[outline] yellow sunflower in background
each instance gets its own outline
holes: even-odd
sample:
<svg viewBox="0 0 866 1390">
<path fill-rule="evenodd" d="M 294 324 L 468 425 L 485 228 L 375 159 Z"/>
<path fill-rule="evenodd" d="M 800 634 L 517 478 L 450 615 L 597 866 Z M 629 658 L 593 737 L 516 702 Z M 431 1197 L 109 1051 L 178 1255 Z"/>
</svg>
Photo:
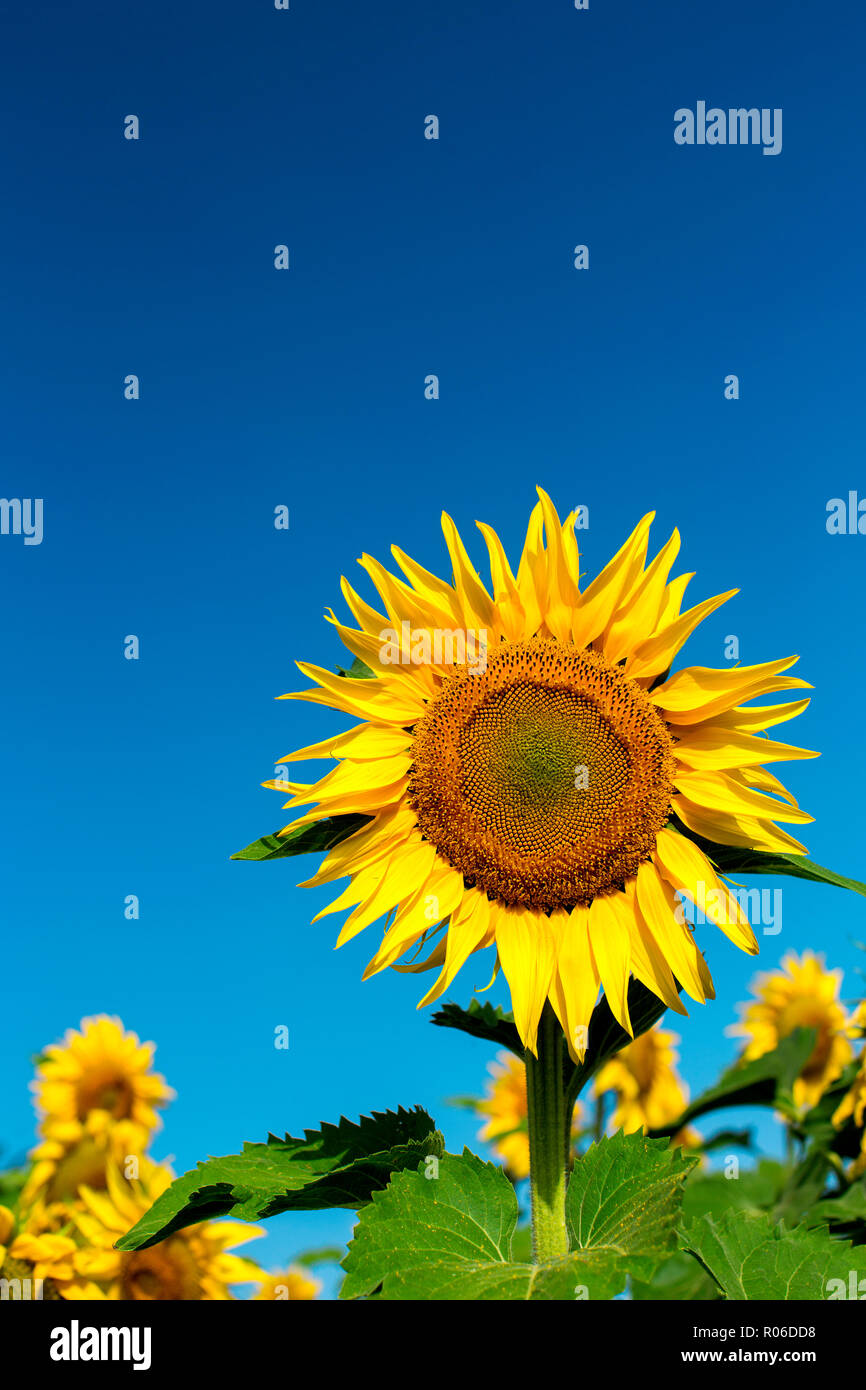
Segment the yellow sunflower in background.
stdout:
<svg viewBox="0 0 866 1390">
<path fill-rule="evenodd" d="M 145 1135 L 150 1135 L 161 1123 L 155 1108 L 165 1104 L 174 1096 L 163 1077 L 152 1071 L 154 1047 L 151 1043 L 141 1043 L 135 1033 L 125 1031 L 120 1019 L 103 1015 L 82 1020 L 81 1030 L 68 1029 L 63 1043 L 47 1047 L 37 1067 L 37 1078 L 33 1084 L 37 1106 L 44 1116 L 40 1128 L 46 1137 L 68 1142 L 88 1116 L 100 1111 L 111 1123 L 125 1121 L 137 1124 Z"/>
<path fill-rule="evenodd" d="M 612 1119 L 613 1128 L 632 1133 L 644 1127 L 651 1129 L 668 1127 L 681 1115 L 688 1102 L 688 1090 L 675 1069 L 680 1057 L 674 1048 L 680 1040 L 675 1033 L 656 1027 L 641 1035 L 618 1053 L 600 1069 L 595 1080 L 596 1094 L 612 1091 L 617 1099 Z M 674 1138 L 697 1139 L 685 1134 Z"/>
<path fill-rule="evenodd" d="M 853 1120 L 855 1126 L 861 1129 L 861 1152 L 851 1167 L 849 1176 L 852 1180 L 866 1173 L 866 1048 L 860 1054 L 859 1068 L 849 1090 L 832 1116 L 832 1124 L 839 1129 L 849 1120 Z M 851 1031 L 862 1039 L 866 1030 L 866 999 L 857 1006 L 851 1021 Z"/>
<path fill-rule="evenodd" d="M 843 972 L 825 970 L 823 957 L 806 950 L 800 959 L 793 951 L 782 960 L 780 970 L 758 976 L 751 987 L 757 1001 L 742 1005 L 743 1017 L 741 1023 L 728 1030 L 730 1035 L 748 1040 L 741 1057 L 746 1062 L 776 1049 L 780 1041 L 799 1027 L 817 1028 L 815 1047 L 802 1073 L 794 1083 L 794 1102 L 801 1107 L 814 1107 L 832 1082 L 837 1079 L 854 1054 L 849 1038 L 857 1036 L 857 1030 L 838 1001 Z"/>
<path fill-rule="evenodd" d="M 264 1233 L 258 1228 L 239 1221 L 205 1221 L 172 1234 L 157 1245 L 135 1252 L 116 1251 L 113 1244 L 143 1216 L 174 1179 L 170 1168 L 143 1159 L 138 1181 L 125 1178 L 115 1164 L 108 1164 L 106 1192 L 81 1188 L 78 1202 L 69 1206 L 69 1230 L 63 1249 L 63 1269 L 48 1260 L 58 1236 L 29 1231 L 28 1260 L 46 1260 L 45 1272 L 53 1279 L 62 1298 L 70 1300 L 179 1301 L 210 1301 L 231 1299 L 230 1285 L 261 1280 L 262 1270 L 253 1263 L 227 1251 L 227 1247 L 237 1245 Z"/>
<path fill-rule="evenodd" d="M 161 1122 L 155 1108 L 165 1105 L 174 1095 L 162 1076 L 152 1070 L 154 1047 L 149 1043 L 142 1044 L 135 1033 L 125 1031 L 120 1019 L 101 1016 L 82 1020 L 81 1030 L 68 1029 L 63 1042 L 47 1047 L 38 1062 L 36 1079 L 33 1083 L 42 1141 L 30 1154 L 35 1163 L 21 1196 L 22 1207 L 28 1207 L 38 1198 L 51 1202 L 73 1197 L 82 1185 L 104 1189 L 107 1163 L 143 1153 Z"/>
<path fill-rule="evenodd" d="M 490 1145 L 516 1182 L 529 1176 L 530 1168 L 527 1085 L 525 1064 L 511 1052 L 503 1051 L 488 1065 L 491 1076 L 486 1088 L 486 1097 L 475 1102 L 473 1108 L 478 1115 L 486 1118 L 486 1123 L 479 1132 L 479 1138 Z M 578 1101 L 573 1113 L 572 1132 L 577 1133 L 580 1125 L 581 1106 Z"/>
<path fill-rule="evenodd" d="M 15 1217 L 12 1210 L 0 1204 L 0 1268 L 5 1258 L 9 1242 L 15 1228 Z"/>
<path fill-rule="evenodd" d="M 491 586 L 483 584 L 450 517 L 442 517 L 453 577 L 446 582 L 393 547 L 402 579 L 366 555 L 359 561 L 380 594 L 383 612 L 369 605 L 343 580 L 342 592 L 358 627 L 330 619 L 347 649 L 370 670 L 364 679 L 298 663 L 316 687 L 290 696 L 326 705 L 360 720 L 353 728 L 282 759 L 336 759 L 338 765 L 312 785 L 290 784 L 289 808 L 312 807 L 282 835 L 333 816 L 358 812 L 369 820 L 331 850 L 311 884 L 350 878 L 347 889 L 319 916 L 350 908 L 338 946 L 387 913 L 389 922 L 366 976 L 390 966 L 440 971 L 421 1005 L 439 997 L 471 954 L 492 945 L 510 988 L 516 1025 L 525 1046 L 535 1053 L 539 1017 L 548 998 L 563 1026 L 573 1058 L 583 1059 L 589 1020 L 601 984 L 617 1019 L 631 1033 L 626 994 L 631 973 L 676 1011 L 684 1013 L 675 981 L 697 1002 L 713 996 L 711 976 L 688 928 L 678 893 L 692 900 L 741 948 L 756 954 L 758 946 L 745 916 L 689 833 L 764 851 L 801 852 L 804 847 L 775 824 L 811 821 L 763 763 L 816 755 L 757 735 L 800 712 L 809 701 L 748 708 L 751 698 L 807 686 L 787 673 L 796 657 L 719 670 L 696 666 L 668 675 L 671 663 L 694 628 L 736 590 L 680 611 L 690 575 L 668 579 L 680 545 L 677 531 L 648 564 L 649 514 L 592 583 L 582 586 L 573 513 L 561 524 L 550 498 L 540 490 L 516 574 L 492 528 L 479 523 L 490 556 Z M 430 942 L 433 952 L 420 964 L 397 965 L 408 949 Z"/>
<path fill-rule="evenodd" d="M 252 1301 L 312 1301 L 316 1299 L 322 1287 L 321 1282 L 309 1274 L 307 1270 L 299 1267 L 290 1267 L 287 1271 L 267 1274 L 262 1281 L 260 1287 L 254 1296 Z"/>
</svg>

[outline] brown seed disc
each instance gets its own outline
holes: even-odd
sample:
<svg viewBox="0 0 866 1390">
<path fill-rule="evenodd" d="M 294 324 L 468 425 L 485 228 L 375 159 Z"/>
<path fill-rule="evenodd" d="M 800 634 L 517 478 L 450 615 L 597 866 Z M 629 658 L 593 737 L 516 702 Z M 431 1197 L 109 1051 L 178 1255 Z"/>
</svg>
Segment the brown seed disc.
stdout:
<svg viewBox="0 0 866 1390">
<path fill-rule="evenodd" d="M 631 877 L 648 855 L 669 814 L 674 770 L 671 739 L 665 724 L 646 692 L 598 653 L 545 639 L 502 645 L 490 651 L 486 671 L 474 675 L 466 669 L 449 678 L 415 730 L 409 792 L 421 831 L 464 879 L 504 903 L 542 910 L 586 904 Z"/>
</svg>

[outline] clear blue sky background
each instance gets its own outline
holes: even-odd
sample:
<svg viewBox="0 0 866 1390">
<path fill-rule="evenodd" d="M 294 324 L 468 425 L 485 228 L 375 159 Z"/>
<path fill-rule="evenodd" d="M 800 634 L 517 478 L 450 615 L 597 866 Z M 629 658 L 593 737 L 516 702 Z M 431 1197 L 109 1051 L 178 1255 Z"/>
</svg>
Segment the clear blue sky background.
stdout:
<svg viewBox="0 0 866 1390">
<path fill-rule="evenodd" d="M 420 981 L 395 975 L 359 983 L 376 931 L 334 954 L 335 922 L 308 925 L 326 895 L 295 888 L 316 862 L 230 863 L 229 853 L 285 823 L 278 794 L 259 788 L 279 756 L 340 726 L 340 717 L 272 697 L 297 686 L 296 657 L 335 667 L 343 656 L 321 614 L 364 549 L 384 559 L 392 542 L 441 569 L 440 508 L 453 514 L 481 563 L 473 520 L 491 521 L 515 554 L 540 481 L 561 508 L 590 507 L 584 566 L 593 574 L 646 509 L 657 508 L 656 545 L 677 525 L 695 600 L 737 585 L 742 595 L 708 621 L 686 651 L 690 661 L 722 665 L 724 637 L 736 633 L 746 664 L 797 651 L 816 695 L 795 736 L 824 757 L 791 767 L 788 783 L 817 819 L 806 838 L 818 862 L 866 876 L 859 793 L 864 779 L 862 602 L 866 538 L 826 534 L 826 500 L 865 487 L 863 409 L 862 5 L 618 3 L 406 3 L 192 3 L 10 6 L 4 22 L 3 495 L 45 498 L 44 544 L 2 536 L 4 685 L 2 1137 L 10 1157 L 32 1143 L 29 1056 L 88 1014 L 108 1010 L 158 1045 L 158 1065 L 179 1093 L 155 1148 L 182 1169 L 252 1139 L 400 1103 L 427 1105 L 458 1150 L 476 1128 L 446 1097 L 480 1089 L 490 1050 L 415 1013 Z M 762 966 L 810 945 L 824 950 L 853 996 L 866 906 L 860 898 L 786 880 L 782 935 L 763 939 Z M 708 927 L 701 934 L 720 997 L 675 1025 L 692 1091 L 710 1082 L 735 1045 L 723 1037 L 757 967 Z M 675 145 L 673 111 L 697 104 L 784 108 L 783 152 Z M 273 1266 L 309 1244 L 347 1238 L 352 1219 L 342 1213 L 278 1219 L 257 1253 Z M 450 995 L 465 1003 L 490 974 L 486 957 L 471 964 Z M 574 244 L 590 245 L 590 271 L 572 268 Z M 140 375 L 141 400 L 123 400 L 125 374 Z M 273 269 L 275 244 L 290 245 L 291 270 Z M 739 374 L 741 399 L 723 399 L 725 374 Z M 141 897 L 140 921 L 124 920 L 125 895 Z M 127 114 L 141 117 L 140 141 L 122 138 Z M 441 376 L 441 399 L 424 400 L 426 374 Z M 424 116 L 441 118 L 439 142 L 423 139 Z M 123 659 L 127 633 L 140 636 L 141 660 Z M 289 1053 L 272 1048 L 276 1025 L 290 1027 Z M 290 531 L 272 528 L 277 504 L 290 507 Z"/>
</svg>

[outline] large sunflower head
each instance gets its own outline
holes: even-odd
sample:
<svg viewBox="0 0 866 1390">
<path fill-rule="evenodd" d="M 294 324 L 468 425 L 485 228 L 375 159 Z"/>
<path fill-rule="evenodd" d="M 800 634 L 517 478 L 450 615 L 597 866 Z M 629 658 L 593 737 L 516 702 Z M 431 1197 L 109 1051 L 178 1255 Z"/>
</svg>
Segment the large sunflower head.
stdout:
<svg viewBox="0 0 866 1390">
<path fill-rule="evenodd" d="M 826 970 L 823 957 L 806 950 L 801 957 L 791 952 L 782 960 L 780 969 L 757 977 L 752 986 L 756 1000 L 742 1007 L 742 1022 L 730 1030 L 731 1034 L 747 1039 L 743 1060 L 751 1060 L 775 1049 L 783 1039 L 800 1027 L 817 1029 L 815 1047 L 793 1089 L 794 1101 L 799 1106 L 815 1106 L 831 1083 L 836 1080 L 854 1054 L 849 1038 L 859 1036 L 856 1024 L 848 1018 L 839 1000 L 842 972 Z"/>
<path fill-rule="evenodd" d="M 333 820 L 332 848 L 312 884 L 349 877 L 349 886 L 322 914 L 352 908 L 338 945 L 387 914 L 385 935 L 367 971 L 438 968 L 438 977 L 421 1003 L 436 1000 L 471 954 L 492 945 L 510 986 L 516 1024 L 526 1047 L 535 1051 L 539 1016 L 548 998 L 565 1030 L 573 1057 L 583 1058 L 589 1018 L 601 985 L 618 1020 L 631 1032 L 626 992 L 632 974 L 682 1014 L 678 986 L 700 1003 L 713 994 L 710 975 L 684 918 L 683 899 L 694 901 L 738 946 L 754 954 L 758 944 L 745 916 L 694 837 L 762 850 L 802 851 L 802 846 L 774 823 L 810 821 L 763 763 L 815 755 L 757 735 L 800 712 L 808 701 L 748 707 L 751 698 L 806 686 L 786 673 L 796 657 L 746 667 L 669 669 L 691 631 L 735 590 L 681 610 L 689 575 L 669 579 L 680 541 L 676 532 L 648 564 L 648 515 L 594 581 L 582 584 L 573 514 L 561 522 L 549 498 L 540 491 L 516 573 L 491 527 L 480 523 L 490 560 L 491 584 L 482 583 L 449 516 L 442 523 L 452 569 L 450 581 L 435 576 L 394 547 L 399 577 L 365 554 L 360 563 L 380 594 L 380 607 L 369 606 L 344 579 L 342 590 L 357 627 L 330 620 L 357 663 L 348 676 L 300 664 L 316 687 L 292 696 L 331 706 L 360 721 L 347 731 L 282 759 L 334 758 L 338 765 L 313 785 L 290 784 L 290 807 L 313 807 L 283 833 L 349 815 L 354 833 L 339 842 L 347 821 Z M 399 965 L 406 951 L 429 942 L 433 950 L 421 964 Z M 285 791 L 284 780 L 264 784 Z"/>
</svg>

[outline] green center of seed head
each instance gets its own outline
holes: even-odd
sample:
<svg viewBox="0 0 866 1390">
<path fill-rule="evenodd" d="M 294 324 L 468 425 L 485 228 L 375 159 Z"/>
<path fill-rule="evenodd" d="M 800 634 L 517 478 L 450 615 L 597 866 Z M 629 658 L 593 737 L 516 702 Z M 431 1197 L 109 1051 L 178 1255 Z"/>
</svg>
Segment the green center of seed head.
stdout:
<svg viewBox="0 0 866 1390">
<path fill-rule="evenodd" d="M 512 799 L 526 806 L 540 806 L 567 798 L 571 799 L 579 795 L 575 785 L 576 767 L 584 761 L 576 742 L 569 748 L 561 730 L 552 729 L 536 720 L 525 718 L 517 721 L 500 744 L 492 770 L 502 791 Z"/>
</svg>

